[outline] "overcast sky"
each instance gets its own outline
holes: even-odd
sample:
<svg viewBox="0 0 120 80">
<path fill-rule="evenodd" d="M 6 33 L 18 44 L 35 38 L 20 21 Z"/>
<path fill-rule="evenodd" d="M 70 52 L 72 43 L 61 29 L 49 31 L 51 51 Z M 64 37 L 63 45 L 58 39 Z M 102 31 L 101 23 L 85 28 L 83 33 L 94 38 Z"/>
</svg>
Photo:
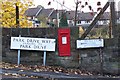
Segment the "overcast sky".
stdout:
<svg viewBox="0 0 120 80">
<path fill-rule="evenodd" d="M 64 5 L 68 8 L 73 9 L 71 10 L 75 10 L 75 2 L 76 0 L 34 0 L 34 2 L 35 6 L 40 5 L 41 5 L 46 8 L 50 8 L 59 9 L 67 9 L 59 4 L 60 2 L 62 5 L 63 1 L 64 1 Z M 96 11 L 98 10 L 96 9 L 100 6 L 97 6 L 97 2 L 100 1 L 101 2 L 101 6 L 99 7 L 103 7 L 106 3 L 108 0 L 79 0 L 77 1 L 82 1 L 81 5 L 85 4 L 85 2 L 88 2 L 88 5 L 92 6 L 93 10 Z M 87 5 L 85 8 L 81 9 L 81 11 L 87 12 L 85 11 L 89 12 L 90 11 Z M 51 5 L 48 5 L 49 1 L 51 2 Z M 79 5 L 78 11 L 79 9 L 80 11 L 80 4 Z M 116 2 L 120 1 L 120 0 L 115 0 Z M 58 4 L 58 2 L 59 2 L 59 3 Z"/>
</svg>

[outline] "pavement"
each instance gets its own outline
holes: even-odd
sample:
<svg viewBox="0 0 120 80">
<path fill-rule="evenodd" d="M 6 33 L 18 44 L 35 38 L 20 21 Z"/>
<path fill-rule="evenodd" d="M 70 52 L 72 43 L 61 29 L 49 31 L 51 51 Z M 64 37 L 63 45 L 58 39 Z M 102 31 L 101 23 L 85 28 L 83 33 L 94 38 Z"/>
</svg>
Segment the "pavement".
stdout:
<svg viewBox="0 0 120 80">
<path fill-rule="evenodd" d="M 107 77 L 101 76 L 93 76 L 81 75 L 73 74 L 63 73 L 47 72 L 49 71 L 45 72 L 45 71 L 40 72 L 26 71 L 22 71 L 19 69 L 0 69 L 0 73 L 2 76 L 2 80 L 120 80 L 119 76 L 118 78 Z"/>
</svg>

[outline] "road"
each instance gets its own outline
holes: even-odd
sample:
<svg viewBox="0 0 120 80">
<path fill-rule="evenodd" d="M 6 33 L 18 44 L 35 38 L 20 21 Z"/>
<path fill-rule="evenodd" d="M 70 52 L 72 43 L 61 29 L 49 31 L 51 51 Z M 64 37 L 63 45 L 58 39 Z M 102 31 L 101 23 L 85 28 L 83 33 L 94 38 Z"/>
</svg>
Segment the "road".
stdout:
<svg viewBox="0 0 120 80">
<path fill-rule="evenodd" d="M 2 80 L 120 80 L 120 78 L 114 78 L 99 76 L 90 76 L 80 75 L 72 74 L 62 73 L 48 72 L 49 71 L 45 72 L 46 71 L 40 72 L 26 71 L 21 71 L 18 69 L 0 69 L 0 73 L 2 76 Z"/>
</svg>

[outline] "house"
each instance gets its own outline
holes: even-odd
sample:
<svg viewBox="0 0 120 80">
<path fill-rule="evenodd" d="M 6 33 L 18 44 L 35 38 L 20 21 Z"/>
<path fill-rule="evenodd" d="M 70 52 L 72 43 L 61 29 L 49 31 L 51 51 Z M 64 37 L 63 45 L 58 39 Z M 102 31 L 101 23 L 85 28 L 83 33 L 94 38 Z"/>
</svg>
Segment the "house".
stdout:
<svg viewBox="0 0 120 80">
<path fill-rule="evenodd" d="M 51 22 L 56 25 L 58 25 L 59 20 L 60 22 L 60 17 L 62 12 L 66 12 L 67 16 L 68 22 L 69 27 L 73 27 L 74 23 L 74 21 L 75 11 L 58 10 L 56 10 L 52 8 L 46 9 L 42 7 L 38 7 L 34 8 L 29 8 L 25 13 L 25 15 L 29 18 L 27 19 L 33 22 L 33 26 L 35 27 L 40 26 L 40 20 L 39 22 L 38 17 L 43 16 L 46 18 L 48 23 L 52 23 Z M 91 23 L 93 18 L 96 16 L 97 12 L 88 12 L 84 13 L 82 12 L 78 12 L 77 15 L 77 26 L 83 26 L 88 27 Z M 110 14 L 109 12 L 105 12 L 98 21 L 96 25 L 109 25 L 110 21 Z M 117 15 L 117 19 L 119 23 L 120 20 L 120 15 Z M 120 11 L 117 13 L 120 14 Z"/>
<path fill-rule="evenodd" d="M 40 21 L 37 20 L 37 17 L 40 12 L 42 9 L 42 7 L 38 7 L 34 8 L 29 8 L 29 9 L 25 11 L 25 14 L 28 20 L 32 22 L 34 24 L 31 26 L 36 27 L 40 25 Z"/>
<path fill-rule="evenodd" d="M 53 23 L 54 24 L 58 27 L 59 25 L 58 24 L 60 21 L 60 17 L 63 11 L 64 12 L 66 11 L 64 10 L 53 10 L 51 14 L 49 15 L 48 20 L 49 23 Z"/>
<path fill-rule="evenodd" d="M 25 15 L 27 16 L 28 20 L 32 22 L 33 23 L 33 27 L 37 27 L 40 26 L 40 20 L 39 22 L 38 17 L 43 16 L 49 20 L 46 21 L 51 22 L 57 25 L 58 25 L 59 20 L 60 22 L 60 17 L 62 13 L 62 12 L 66 12 L 68 16 L 69 15 L 68 17 L 67 15 L 68 21 L 68 23 L 70 23 L 69 27 L 71 24 L 71 28 L 72 27 L 74 23 L 73 19 L 74 17 L 73 13 L 74 15 L 74 11 L 59 10 L 56 10 L 52 8 L 46 9 L 42 8 L 44 7 L 38 6 L 35 8 L 28 8 L 30 9 L 26 10 Z"/>
<path fill-rule="evenodd" d="M 91 24 L 92 20 L 93 18 L 94 20 L 95 15 L 96 17 L 97 12 L 92 13 L 94 12 L 88 12 L 86 13 L 78 13 L 79 17 L 78 15 L 79 18 L 77 24 L 77 25 L 88 26 Z M 101 17 L 96 24 L 97 25 L 108 25 L 109 24 L 110 16 L 109 12 L 105 12 Z"/>
</svg>

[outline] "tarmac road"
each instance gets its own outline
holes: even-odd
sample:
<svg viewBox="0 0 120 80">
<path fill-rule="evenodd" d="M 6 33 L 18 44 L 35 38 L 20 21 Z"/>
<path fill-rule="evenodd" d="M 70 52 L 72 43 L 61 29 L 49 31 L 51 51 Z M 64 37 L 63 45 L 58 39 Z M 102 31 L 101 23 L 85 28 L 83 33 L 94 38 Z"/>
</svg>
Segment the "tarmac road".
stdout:
<svg viewBox="0 0 120 80">
<path fill-rule="evenodd" d="M 97 76 L 86 76 L 71 74 L 62 73 L 48 72 L 40 72 L 26 71 L 19 71 L 19 69 L 14 70 L 10 69 L 0 69 L 0 73 L 2 76 L 2 80 L 120 80 L 120 78 L 109 78 L 111 77 L 107 78 L 109 77 Z"/>
</svg>

